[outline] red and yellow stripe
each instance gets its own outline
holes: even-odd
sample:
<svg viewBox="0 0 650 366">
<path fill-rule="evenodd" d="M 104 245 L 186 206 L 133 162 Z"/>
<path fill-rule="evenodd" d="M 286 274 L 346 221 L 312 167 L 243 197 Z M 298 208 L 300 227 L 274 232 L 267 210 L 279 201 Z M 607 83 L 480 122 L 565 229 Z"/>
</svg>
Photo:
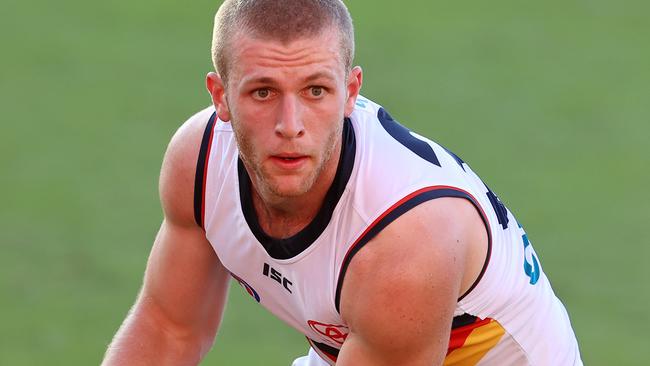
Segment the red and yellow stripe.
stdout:
<svg viewBox="0 0 650 366">
<path fill-rule="evenodd" d="M 490 318 L 482 319 L 477 319 L 474 323 L 454 329 L 452 330 L 447 355 L 442 366 L 474 366 L 493 348 L 497 345 L 501 338 L 505 333 L 504 328 L 496 321 Z"/>
</svg>

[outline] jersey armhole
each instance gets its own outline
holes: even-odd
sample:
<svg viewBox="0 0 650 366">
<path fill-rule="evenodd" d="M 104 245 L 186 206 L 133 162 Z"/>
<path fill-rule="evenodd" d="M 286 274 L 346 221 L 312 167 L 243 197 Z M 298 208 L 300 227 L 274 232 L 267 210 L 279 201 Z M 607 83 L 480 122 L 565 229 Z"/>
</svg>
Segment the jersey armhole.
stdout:
<svg viewBox="0 0 650 366">
<path fill-rule="evenodd" d="M 216 119 L 216 111 L 211 116 L 204 131 L 198 156 L 195 176 L 194 199 L 194 217 L 197 224 L 204 229 L 205 209 L 205 187 L 207 176 L 207 170 Z"/>
<path fill-rule="evenodd" d="M 331 364 L 331 362 L 336 363 L 340 350 L 326 344 L 320 343 L 314 341 L 308 337 L 306 337 L 308 342 L 317 355 L 323 359 L 323 360 L 329 364 Z"/>
<path fill-rule="evenodd" d="M 408 195 L 394 204 L 370 224 L 366 229 L 354 242 L 348 250 L 343 260 L 338 277 L 335 296 L 335 305 L 336 309 L 340 314 L 340 299 L 343 282 L 346 272 L 351 260 L 356 253 L 387 226 L 402 215 L 420 204 L 433 199 L 445 197 L 453 197 L 464 198 L 470 201 L 476 208 L 485 226 L 488 237 L 488 246 L 485 261 L 480 273 L 472 285 L 458 300 L 459 301 L 469 294 L 476 286 L 483 276 L 487 268 L 491 256 L 492 238 L 488 218 L 477 200 L 468 192 L 457 187 L 445 186 L 429 186 L 416 191 Z"/>
</svg>

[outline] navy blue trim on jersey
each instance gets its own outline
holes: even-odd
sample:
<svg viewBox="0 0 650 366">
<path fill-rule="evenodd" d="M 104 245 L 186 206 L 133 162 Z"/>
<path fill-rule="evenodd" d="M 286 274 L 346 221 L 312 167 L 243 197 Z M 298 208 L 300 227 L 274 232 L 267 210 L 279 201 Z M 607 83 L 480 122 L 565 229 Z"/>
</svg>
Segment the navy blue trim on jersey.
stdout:
<svg viewBox="0 0 650 366">
<path fill-rule="evenodd" d="M 214 112 L 209 119 L 209 120 L 204 131 L 197 161 L 195 177 L 194 198 L 194 215 L 196 223 L 203 228 L 204 224 L 203 220 L 204 204 L 205 176 L 207 168 L 206 165 L 212 139 L 213 130 L 216 120 L 216 112 Z"/>
<path fill-rule="evenodd" d="M 397 141 L 421 158 L 441 168 L 441 165 L 437 156 L 430 144 L 423 140 L 414 136 L 409 129 L 394 120 L 388 112 L 381 107 L 377 113 L 377 117 L 384 129 Z"/>
<path fill-rule="evenodd" d="M 492 206 L 498 219 L 498 223 L 502 226 L 503 230 L 507 230 L 509 221 L 507 209 L 505 206 L 488 186 L 487 196 Z"/>
<path fill-rule="evenodd" d="M 325 353 L 335 358 L 339 358 L 338 357 L 340 350 L 334 347 L 330 346 L 326 344 L 317 342 L 311 339 L 309 339 L 310 343 L 318 348 L 320 351 Z"/>
<path fill-rule="evenodd" d="M 339 274 L 335 296 L 335 305 L 336 309 L 340 314 L 340 300 L 342 287 L 346 272 L 351 260 L 357 252 L 392 222 L 413 208 L 420 204 L 437 198 L 448 197 L 453 197 L 464 198 L 468 200 L 475 206 L 485 225 L 488 236 L 488 247 L 486 259 L 481 273 L 469 290 L 458 299 L 459 301 L 465 296 L 477 285 L 486 269 L 488 264 L 491 252 L 491 235 L 488 222 L 486 217 L 478 202 L 469 194 L 462 190 L 451 187 L 443 186 L 445 187 L 430 187 L 411 197 L 399 202 L 377 220 L 370 225 L 362 235 L 355 242 L 350 248 L 343 261 Z"/>
<path fill-rule="evenodd" d="M 463 164 L 465 164 L 465 162 L 457 155 L 450 150 L 443 146 L 442 146 L 445 151 L 452 157 L 463 170 L 463 171 L 467 171 L 466 170 Z"/>
<path fill-rule="evenodd" d="M 356 139 L 351 121 L 347 117 L 344 122 L 341 155 L 333 182 L 326 195 L 322 206 L 314 219 L 302 230 L 293 236 L 285 239 L 274 238 L 266 234 L 260 226 L 253 204 L 251 193 L 252 188 L 251 181 L 242 161 L 238 158 L 238 165 L 239 187 L 242 211 L 250 230 L 265 249 L 269 256 L 275 259 L 288 259 L 296 256 L 309 247 L 322 233 L 330 222 L 334 210 L 347 185 L 353 169 L 356 150 Z"/>
<path fill-rule="evenodd" d="M 470 325 L 476 322 L 479 318 L 475 316 L 465 313 L 461 315 L 459 315 L 454 317 L 452 323 L 452 330 L 461 327 L 465 326 Z"/>
</svg>

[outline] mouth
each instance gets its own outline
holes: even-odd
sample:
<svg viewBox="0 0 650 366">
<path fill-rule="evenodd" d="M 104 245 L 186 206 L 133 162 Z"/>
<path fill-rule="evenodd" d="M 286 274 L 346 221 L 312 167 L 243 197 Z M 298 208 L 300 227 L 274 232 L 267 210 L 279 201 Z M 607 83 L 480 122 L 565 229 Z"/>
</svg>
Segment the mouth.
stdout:
<svg viewBox="0 0 650 366">
<path fill-rule="evenodd" d="M 271 160 L 277 165 L 282 168 L 291 170 L 299 168 L 307 161 L 308 157 L 309 156 L 297 154 L 290 153 L 286 154 L 279 154 L 271 156 Z"/>
<path fill-rule="evenodd" d="M 280 154 L 275 154 L 271 156 L 274 158 L 289 160 L 298 159 L 307 157 L 308 156 L 297 153 L 278 153 Z"/>
</svg>

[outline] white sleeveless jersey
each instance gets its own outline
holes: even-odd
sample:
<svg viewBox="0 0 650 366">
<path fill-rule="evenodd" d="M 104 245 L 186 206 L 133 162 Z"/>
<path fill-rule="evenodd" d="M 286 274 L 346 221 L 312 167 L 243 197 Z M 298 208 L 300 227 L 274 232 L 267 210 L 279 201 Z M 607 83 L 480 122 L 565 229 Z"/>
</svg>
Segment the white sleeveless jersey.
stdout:
<svg viewBox="0 0 650 366">
<path fill-rule="evenodd" d="M 418 204 L 441 197 L 460 197 L 473 203 L 483 218 L 489 238 L 488 254 L 480 278 L 457 302 L 445 365 L 582 365 L 578 346 L 565 309 L 554 293 L 525 232 L 503 204 L 460 158 L 439 145 L 409 130 L 398 123 L 379 105 L 360 97 L 352 114 L 344 123 L 341 158 L 333 184 L 319 213 L 306 228 L 291 238 L 277 239 L 268 236 L 260 228 L 252 205 L 250 179 L 238 156 L 238 150 L 230 124 L 219 121 L 211 107 L 199 113 L 208 121 L 197 165 L 195 197 L 195 217 L 224 266 L 257 302 L 306 336 L 312 348 L 310 365 L 333 365 L 349 330 L 339 313 L 341 287 L 351 258 L 387 225 Z M 316 353 L 323 360 L 314 360 Z"/>
</svg>

